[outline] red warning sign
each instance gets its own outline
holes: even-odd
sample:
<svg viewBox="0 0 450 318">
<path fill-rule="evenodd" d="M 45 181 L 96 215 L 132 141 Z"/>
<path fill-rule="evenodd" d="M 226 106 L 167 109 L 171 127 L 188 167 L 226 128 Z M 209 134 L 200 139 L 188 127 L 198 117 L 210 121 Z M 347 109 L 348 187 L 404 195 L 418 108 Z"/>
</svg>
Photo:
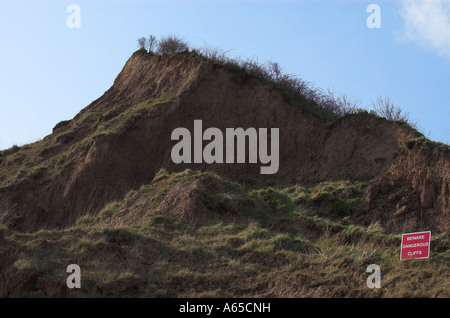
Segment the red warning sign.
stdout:
<svg viewBox="0 0 450 318">
<path fill-rule="evenodd" d="M 400 258 L 401 260 L 408 259 L 415 259 L 428 258 L 429 256 L 431 235 L 431 231 L 427 231 L 425 232 L 420 232 L 403 234 L 402 237 L 401 249 Z"/>
</svg>

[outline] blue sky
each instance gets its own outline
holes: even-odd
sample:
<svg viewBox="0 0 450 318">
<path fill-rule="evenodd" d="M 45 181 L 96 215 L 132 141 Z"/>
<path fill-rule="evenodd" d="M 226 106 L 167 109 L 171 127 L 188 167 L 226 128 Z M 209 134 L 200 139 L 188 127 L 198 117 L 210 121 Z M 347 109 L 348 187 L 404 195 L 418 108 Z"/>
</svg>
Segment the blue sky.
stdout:
<svg viewBox="0 0 450 318">
<path fill-rule="evenodd" d="M 159 38 L 171 34 L 182 37 L 195 48 L 207 44 L 229 50 L 229 56 L 255 59 L 262 63 L 269 60 L 278 62 L 286 73 L 294 74 L 322 89 L 329 89 L 359 101 L 361 107 L 369 107 L 379 96 L 388 97 L 407 112 L 412 120 L 417 121 L 424 134 L 434 140 L 450 144 L 450 0 L 348 1 L 331 0 L 289 1 L 229 1 L 118 1 L 94 0 L 86 1 L 40 0 L 18 1 L 0 0 L 0 149 L 33 142 L 50 134 L 55 124 L 62 120 L 70 119 L 109 88 L 129 57 L 137 48 L 137 37 L 153 34 Z M 367 5 L 377 3 L 381 11 L 381 28 L 368 28 L 366 22 L 371 13 L 366 11 Z M 71 13 L 66 10 L 71 3 L 80 7 L 80 28 L 68 28 L 66 21 Z"/>
</svg>

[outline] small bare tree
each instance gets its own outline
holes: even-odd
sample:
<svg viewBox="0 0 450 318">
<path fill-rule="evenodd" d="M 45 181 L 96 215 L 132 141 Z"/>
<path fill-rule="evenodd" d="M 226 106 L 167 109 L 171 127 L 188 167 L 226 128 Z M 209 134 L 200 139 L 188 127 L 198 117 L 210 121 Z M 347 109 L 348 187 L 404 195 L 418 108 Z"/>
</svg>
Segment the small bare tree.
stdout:
<svg viewBox="0 0 450 318">
<path fill-rule="evenodd" d="M 137 43 L 139 48 L 141 49 L 145 49 L 146 47 L 146 45 L 147 41 L 145 37 L 140 37 L 139 39 L 138 37 Z"/>
<path fill-rule="evenodd" d="M 154 51 L 155 48 L 156 50 L 157 41 L 155 36 L 154 35 L 150 35 L 147 40 L 146 44 L 146 48 L 149 53 Z"/>
<path fill-rule="evenodd" d="M 400 107 L 395 105 L 391 102 L 389 98 L 384 98 L 381 96 L 379 97 L 378 97 L 376 102 L 372 104 L 373 108 L 373 109 L 378 116 L 386 118 L 387 120 L 398 121 L 403 121 L 407 122 L 408 120 L 408 113 L 403 113 L 403 111 Z"/>
<path fill-rule="evenodd" d="M 389 120 L 396 121 L 401 121 L 406 123 L 414 129 L 418 130 L 419 126 L 416 121 L 412 121 L 409 117 L 409 113 L 404 113 L 401 107 L 395 105 L 391 102 L 389 98 L 384 98 L 380 96 L 374 104 L 373 102 L 373 110 L 378 116 L 383 117 Z"/>
<path fill-rule="evenodd" d="M 271 61 L 270 60 L 267 64 L 266 68 L 268 73 L 269 73 L 269 77 L 273 80 L 277 82 L 283 79 L 283 74 L 284 76 L 282 69 L 279 64 L 279 63 Z"/>
</svg>

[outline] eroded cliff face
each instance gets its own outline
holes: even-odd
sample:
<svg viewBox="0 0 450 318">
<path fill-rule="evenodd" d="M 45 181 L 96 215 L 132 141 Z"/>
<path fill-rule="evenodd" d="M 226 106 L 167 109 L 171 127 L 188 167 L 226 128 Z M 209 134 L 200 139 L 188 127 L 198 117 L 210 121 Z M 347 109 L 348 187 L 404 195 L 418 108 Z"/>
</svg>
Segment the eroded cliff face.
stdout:
<svg viewBox="0 0 450 318">
<path fill-rule="evenodd" d="M 158 170 L 163 168 L 170 172 L 187 169 L 212 171 L 224 177 L 247 185 L 255 184 L 290 183 L 311 184 L 327 180 L 349 179 L 370 181 L 367 197 L 369 208 L 379 212 L 364 214 L 364 220 L 378 218 L 389 228 L 395 228 L 395 218 L 420 213 L 423 222 L 433 215 L 436 220 L 435 226 L 442 230 L 448 229 L 449 152 L 407 145 L 407 141 L 418 136 L 394 123 L 366 114 L 346 116 L 327 126 L 302 109 L 287 104 L 276 89 L 253 78 L 236 78 L 233 73 L 199 57 L 186 54 L 167 56 L 152 56 L 140 49 L 132 55 L 110 89 L 101 97 L 82 110 L 75 118 L 56 127 L 51 135 L 18 151 L 21 156 L 19 160 L 12 158 L 14 154 L 3 154 L 0 169 L 1 190 L 0 196 L 3 207 L 14 211 L 10 224 L 12 228 L 29 231 L 45 227 L 63 227 L 71 224 L 79 217 L 87 213 L 94 214 L 108 202 L 121 199 L 130 190 L 151 182 Z M 204 128 L 215 127 L 223 131 L 227 128 L 279 128 L 279 171 L 272 175 L 260 175 L 260 164 L 237 163 L 233 164 L 174 164 L 169 153 L 176 142 L 171 140 L 171 133 L 175 128 L 184 127 L 192 131 L 196 119 L 201 119 Z M 420 211 L 415 204 L 415 197 L 420 204 Z M 392 211 L 392 203 L 397 208 Z"/>
<path fill-rule="evenodd" d="M 203 295 L 218 297 L 408 297 L 445 297 L 448 293 L 448 235 L 450 228 L 450 151 L 448 146 L 430 141 L 402 125 L 364 113 L 344 116 L 330 124 L 320 122 L 300 105 L 288 105 L 278 91 L 250 76 L 243 76 L 192 54 L 183 53 L 167 56 L 153 56 L 140 49 L 132 55 L 110 89 L 71 120 L 60 122 L 49 136 L 32 144 L 0 151 L 0 297 L 198 297 Z M 177 142 L 170 137 L 175 128 L 184 127 L 193 133 L 195 120 L 201 120 L 203 129 L 214 127 L 223 132 L 228 128 L 279 128 L 279 168 L 276 174 L 260 174 L 261 163 L 173 163 L 170 152 Z M 399 233 L 432 230 L 431 257 L 426 262 L 414 263 L 414 273 L 398 259 Z M 383 276 L 387 284 L 375 293 L 365 285 L 367 264 L 383 264 Z M 82 289 L 66 288 L 66 267 L 74 262 L 83 268 Z M 417 290 L 417 281 L 424 282 L 424 288 Z"/>
<path fill-rule="evenodd" d="M 378 221 L 383 227 L 393 232 L 408 232 L 422 230 L 435 230 L 439 232 L 446 232 L 450 227 L 450 148 L 431 142 L 426 142 L 421 138 L 414 140 L 410 140 L 399 152 L 397 157 L 387 170 L 372 180 L 367 192 L 368 208 L 371 214 L 366 221 L 371 222 Z"/>
<path fill-rule="evenodd" d="M 132 188 L 151 180 L 164 161 L 166 153 L 164 148 L 158 148 L 162 141 L 170 142 L 170 137 L 163 136 L 164 128 L 172 113 L 179 104 L 178 97 L 192 83 L 204 61 L 199 58 L 190 58 L 182 55 L 153 57 L 141 50 L 134 53 L 127 62 L 110 89 L 84 109 L 70 121 L 65 121 L 55 126 L 52 134 L 37 142 L 23 147 L 14 153 L 5 153 L 0 159 L 0 206 L 9 213 L 6 218 L 12 228 L 27 231 L 36 230 L 43 227 L 60 228 L 72 223 L 81 215 L 98 211 L 107 202 L 118 198 Z"/>
</svg>

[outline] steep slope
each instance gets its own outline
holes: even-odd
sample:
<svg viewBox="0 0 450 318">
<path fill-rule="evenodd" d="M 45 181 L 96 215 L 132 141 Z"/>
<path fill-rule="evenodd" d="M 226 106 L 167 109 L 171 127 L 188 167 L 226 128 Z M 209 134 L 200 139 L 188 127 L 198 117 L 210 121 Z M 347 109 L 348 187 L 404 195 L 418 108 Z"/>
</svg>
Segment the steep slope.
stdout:
<svg viewBox="0 0 450 318">
<path fill-rule="evenodd" d="M 162 117 L 167 119 L 177 103 L 177 97 L 197 73 L 202 61 L 181 56 L 152 58 L 142 51 L 137 51 L 128 61 L 110 89 L 101 97 L 84 109 L 72 120 L 62 122 L 55 126 L 53 133 L 41 141 L 28 145 L 13 153 L 7 151 L 2 153 L 0 202 L 9 213 L 8 219 L 13 227 L 24 230 L 38 229 L 44 226 L 59 227 L 74 221 L 79 216 L 90 211 L 96 211 L 111 199 L 118 197 L 131 187 L 137 186 L 152 179 L 156 170 L 161 166 L 164 154 L 159 152 L 160 137 L 155 137 L 155 132 L 164 131 Z"/>
<path fill-rule="evenodd" d="M 0 297 L 416 297 L 449 297 L 450 217 L 450 150 L 448 146 L 430 141 L 400 122 L 391 122 L 361 111 L 324 124 L 311 110 L 314 104 L 289 104 L 279 89 L 239 70 L 203 58 L 191 52 L 157 56 L 139 50 L 132 55 L 110 88 L 71 120 L 59 122 L 49 136 L 32 144 L 0 151 Z M 194 120 L 200 120 L 205 128 L 279 128 L 279 170 L 274 174 L 260 174 L 260 164 L 172 163 L 171 151 L 176 142 L 171 140 L 172 130 L 182 127 L 194 131 Z M 432 230 L 431 257 L 423 262 L 406 263 L 399 259 L 401 233 Z M 383 287 L 369 290 L 366 285 L 368 264 L 383 264 Z M 82 268 L 82 289 L 68 289 L 66 266 L 74 262 Z"/>
<path fill-rule="evenodd" d="M 194 55 L 183 53 L 172 55 L 154 56 L 140 49 L 132 55 L 110 89 L 71 120 L 62 122 L 55 127 L 54 132 L 43 140 L 21 148 L 3 151 L 0 156 L 0 201 L 7 214 L 5 218 L 11 227 L 26 231 L 67 226 L 86 213 L 94 214 L 110 201 L 120 199 L 127 192 L 151 181 L 160 167 L 172 172 L 186 169 L 209 170 L 232 180 L 247 184 L 289 183 L 312 184 L 322 181 L 343 179 L 368 180 L 386 172 L 391 166 L 399 149 L 406 147 L 406 141 L 419 135 L 394 123 L 363 113 L 344 117 L 331 124 L 324 124 L 302 108 L 291 106 L 284 101 L 278 90 L 251 77 L 241 77 L 228 70 Z M 170 139 L 174 128 L 185 127 L 192 132 L 195 119 L 201 119 L 204 127 L 217 127 L 223 131 L 227 128 L 280 128 L 279 152 L 280 161 L 278 173 L 271 175 L 260 175 L 260 164 L 174 164 L 169 155 L 175 142 Z M 444 164 L 442 173 L 448 176 L 448 170 Z M 437 209 L 448 209 L 448 205 L 438 205 Z M 448 163 L 448 155 L 439 160 Z M 436 196 L 446 196 L 443 189 Z"/>
<path fill-rule="evenodd" d="M 408 140 L 406 147 L 401 148 L 396 159 L 388 169 L 371 181 L 366 197 L 368 213 L 363 217 L 367 225 L 377 221 L 387 230 L 391 232 L 410 232 L 422 230 L 428 230 L 448 232 L 450 228 L 450 148 L 445 145 L 428 141 L 424 137 Z"/>
</svg>

